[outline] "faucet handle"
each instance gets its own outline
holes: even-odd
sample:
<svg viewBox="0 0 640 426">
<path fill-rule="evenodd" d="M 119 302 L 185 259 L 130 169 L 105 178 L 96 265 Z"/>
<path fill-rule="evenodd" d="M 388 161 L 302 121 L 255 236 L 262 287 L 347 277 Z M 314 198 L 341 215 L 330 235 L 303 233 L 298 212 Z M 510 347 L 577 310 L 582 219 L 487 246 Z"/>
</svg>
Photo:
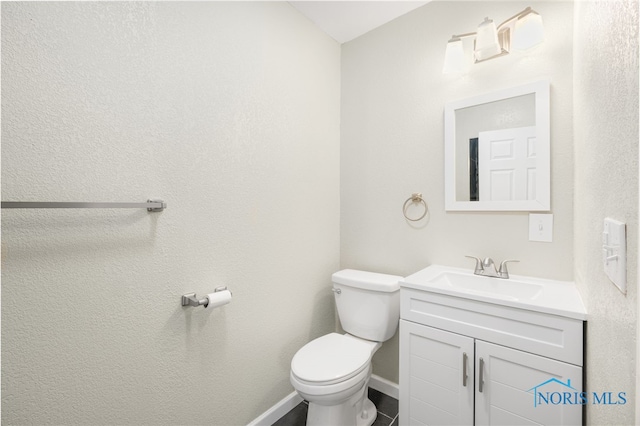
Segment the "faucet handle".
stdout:
<svg viewBox="0 0 640 426">
<path fill-rule="evenodd" d="M 465 257 L 473 259 L 476 261 L 475 271 L 473 272 L 483 271 L 483 267 L 482 260 L 479 258 L 474 256 L 466 255 L 465 256 Z"/>
<path fill-rule="evenodd" d="M 519 262 L 519 260 L 503 260 L 500 264 L 500 266 L 498 272 L 506 278 L 508 278 L 509 277 L 507 267 L 507 263 L 510 262 Z"/>
</svg>

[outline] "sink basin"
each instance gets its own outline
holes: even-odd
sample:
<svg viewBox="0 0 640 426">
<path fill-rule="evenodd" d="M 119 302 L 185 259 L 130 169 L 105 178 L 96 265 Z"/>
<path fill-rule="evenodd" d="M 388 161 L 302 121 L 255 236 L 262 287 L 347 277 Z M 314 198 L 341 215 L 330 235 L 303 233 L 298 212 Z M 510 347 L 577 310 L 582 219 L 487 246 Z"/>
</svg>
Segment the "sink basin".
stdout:
<svg viewBox="0 0 640 426">
<path fill-rule="evenodd" d="M 401 280 L 401 287 L 410 288 L 497 304 L 559 315 L 579 319 L 586 320 L 586 312 L 579 293 L 573 282 L 550 280 L 523 276 L 513 275 L 508 279 L 486 277 L 473 274 L 473 270 L 468 270 L 438 265 L 432 265 Z"/>
<path fill-rule="evenodd" d="M 439 274 L 431 280 L 432 283 L 443 286 L 448 286 L 453 290 L 473 294 L 506 299 L 515 301 L 520 300 L 532 300 L 539 296 L 543 289 L 542 285 L 520 280 L 486 277 L 451 271 L 447 271 Z"/>
</svg>

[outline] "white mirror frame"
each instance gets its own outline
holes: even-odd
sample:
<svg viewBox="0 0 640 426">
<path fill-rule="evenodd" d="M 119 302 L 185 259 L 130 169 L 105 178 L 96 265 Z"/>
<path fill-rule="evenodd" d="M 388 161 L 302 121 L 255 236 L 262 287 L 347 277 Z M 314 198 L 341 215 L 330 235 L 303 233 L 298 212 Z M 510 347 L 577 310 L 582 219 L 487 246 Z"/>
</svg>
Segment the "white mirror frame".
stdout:
<svg viewBox="0 0 640 426">
<path fill-rule="evenodd" d="M 550 211 L 550 84 L 548 80 L 544 80 L 520 86 L 501 90 L 456 101 L 449 102 L 445 105 L 444 118 L 444 154 L 445 186 L 445 210 L 450 211 Z M 455 180 L 456 174 L 456 157 L 455 112 L 460 109 L 525 95 L 535 93 L 535 116 L 538 160 L 537 165 L 536 200 L 510 201 L 457 201 Z"/>
</svg>

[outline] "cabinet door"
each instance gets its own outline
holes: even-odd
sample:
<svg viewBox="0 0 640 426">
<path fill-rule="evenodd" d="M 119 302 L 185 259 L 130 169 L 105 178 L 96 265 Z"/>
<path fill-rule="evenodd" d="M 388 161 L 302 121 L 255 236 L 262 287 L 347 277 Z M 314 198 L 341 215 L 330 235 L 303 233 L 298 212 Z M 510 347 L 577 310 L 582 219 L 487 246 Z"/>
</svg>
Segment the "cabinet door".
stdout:
<svg viewBox="0 0 640 426">
<path fill-rule="evenodd" d="M 473 425 L 473 402 L 474 396 L 473 376 L 474 342 L 471 338 L 406 321 L 400 320 L 400 423 L 406 425 Z"/>
<path fill-rule="evenodd" d="M 580 393 L 582 389 L 582 368 L 574 365 L 477 340 L 476 347 L 475 385 L 476 389 L 475 414 L 476 425 L 581 425 L 582 406 L 580 402 Z M 547 398 L 540 399 L 538 393 Z"/>
</svg>

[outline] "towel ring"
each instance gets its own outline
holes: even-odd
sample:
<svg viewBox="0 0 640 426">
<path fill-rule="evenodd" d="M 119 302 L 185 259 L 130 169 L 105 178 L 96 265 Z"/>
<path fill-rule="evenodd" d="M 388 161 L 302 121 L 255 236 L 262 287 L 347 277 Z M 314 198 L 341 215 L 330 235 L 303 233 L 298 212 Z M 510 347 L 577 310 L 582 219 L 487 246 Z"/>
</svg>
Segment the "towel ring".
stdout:
<svg viewBox="0 0 640 426">
<path fill-rule="evenodd" d="M 410 198 L 406 200 L 403 206 L 403 214 L 407 220 L 412 221 L 418 221 L 424 218 L 428 212 L 428 205 L 422 197 L 422 193 L 413 193 Z M 408 206 L 410 202 L 417 203 L 422 203 L 424 206 L 424 213 L 419 217 L 415 219 L 408 217 L 406 211 Z"/>
</svg>

